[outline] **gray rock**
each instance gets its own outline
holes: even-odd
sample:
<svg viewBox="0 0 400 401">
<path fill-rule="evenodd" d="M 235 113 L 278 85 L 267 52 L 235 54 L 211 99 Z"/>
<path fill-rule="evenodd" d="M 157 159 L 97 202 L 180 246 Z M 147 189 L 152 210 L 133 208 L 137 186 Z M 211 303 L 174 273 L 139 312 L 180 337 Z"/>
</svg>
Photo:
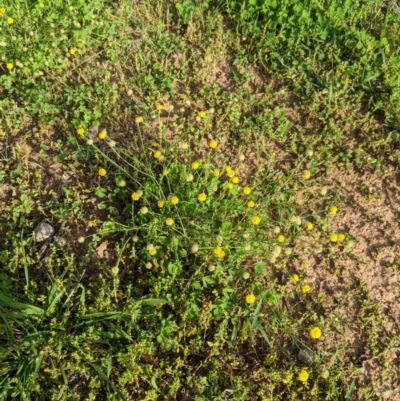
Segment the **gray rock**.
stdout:
<svg viewBox="0 0 400 401">
<path fill-rule="evenodd" d="M 313 361 L 315 354 L 311 351 L 308 349 L 301 349 L 298 355 L 298 357 L 299 361 L 300 361 L 307 365 L 310 365 Z"/>
<path fill-rule="evenodd" d="M 42 242 L 46 240 L 53 234 L 55 230 L 54 229 L 50 224 L 43 222 L 42 222 L 38 224 L 34 230 L 35 236 L 35 241 L 38 242 Z"/>
</svg>

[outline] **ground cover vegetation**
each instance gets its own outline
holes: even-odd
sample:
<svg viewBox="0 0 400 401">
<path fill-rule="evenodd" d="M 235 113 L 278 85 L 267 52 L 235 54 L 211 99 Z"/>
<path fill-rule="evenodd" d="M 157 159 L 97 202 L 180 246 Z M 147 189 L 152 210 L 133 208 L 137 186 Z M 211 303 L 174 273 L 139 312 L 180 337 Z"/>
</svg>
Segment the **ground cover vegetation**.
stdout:
<svg viewBox="0 0 400 401">
<path fill-rule="evenodd" d="M 400 296 L 396 280 L 399 273 L 398 191 L 400 90 L 400 9 L 395 1 L 197 1 L 5 0 L 0 5 L 0 162 L 0 400 L 365 400 L 396 399 L 398 384 L 396 368 L 399 334 L 395 304 Z M 49 223 L 55 231 L 42 241 L 34 231 L 39 222 Z M 371 286 L 381 272 L 383 285 L 378 288 Z"/>
</svg>

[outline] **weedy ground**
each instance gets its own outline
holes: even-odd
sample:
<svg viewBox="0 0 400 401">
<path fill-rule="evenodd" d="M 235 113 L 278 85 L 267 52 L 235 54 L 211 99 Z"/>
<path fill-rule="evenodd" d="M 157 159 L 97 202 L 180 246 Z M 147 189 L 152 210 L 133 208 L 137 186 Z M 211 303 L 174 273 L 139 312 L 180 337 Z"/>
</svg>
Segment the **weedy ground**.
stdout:
<svg viewBox="0 0 400 401">
<path fill-rule="evenodd" d="M 245 1 L 212 3 L 188 1 L 37 1 L 4 0 L 0 5 L 0 107 L 1 111 L 0 154 L 0 400 L 362 400 L 400 400 L 398 369 L 400 297 L 399 158 L 399 8 L 395 2 L 365 2 Z M 46 242 L 37 242 L 33 231 L 39 222 L 51 223 L 56 233 Z"/>
</svg>

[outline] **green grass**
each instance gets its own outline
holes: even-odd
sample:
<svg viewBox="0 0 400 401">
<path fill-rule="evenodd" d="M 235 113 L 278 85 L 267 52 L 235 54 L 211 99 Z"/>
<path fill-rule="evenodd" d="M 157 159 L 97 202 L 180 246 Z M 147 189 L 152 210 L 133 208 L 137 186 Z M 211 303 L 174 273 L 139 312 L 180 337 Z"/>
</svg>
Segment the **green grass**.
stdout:
<svg viewBox="0 0 400 401">
<path fill-rule="evenodd" d="M 262 2 L 199 3 L 194 2 L 64 1 L 27 2 L 6 0 L 0 7 L 1 158 L 0 285 L 0 400 L 227 400 L 379 400 L 373 385 L 354 380 L 363 365 L 359 356 L 352 357 L 342 328 L 349 324 L 334 316 L 346 303 L 309 286 L 300 257 L 305 247 L 319 255 L 328 268 L 344 254 L 352 254 L 352 234 L 335 230 L 335 205 L 341 214 L 342 195 L 326 180 L 326 173 L 363 169 L 388 177 L 399 160 L 396 138 L 398 107 L 398 16 L 391 4 L 381 12 L 377 2 L 338 3 L 328 9 L 324 3 Z M 373 356 L 392 350 L 394 339 L 379 339 L 380 312 L 361 283 L 348 296 L 361 305 L 360 332 Z M 41 253 L 32 233 L 39 221 L 50 222 L 67 242 L 53 242 Z M 300 349 L 310 349 L 314 355 L 309 365 L 297 359 Z M 322 339 L 312 339 L 308 331 L 315 326 L 322 330 Z M 309 374 L 305 383 L 298 379 L 302 369 Z"/>
</svg>

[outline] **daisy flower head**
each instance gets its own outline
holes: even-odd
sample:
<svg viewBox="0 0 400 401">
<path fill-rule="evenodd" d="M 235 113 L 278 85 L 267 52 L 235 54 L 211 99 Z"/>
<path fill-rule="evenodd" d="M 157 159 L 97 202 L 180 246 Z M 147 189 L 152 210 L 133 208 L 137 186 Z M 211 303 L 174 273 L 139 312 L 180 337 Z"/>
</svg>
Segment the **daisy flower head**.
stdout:
<svg viewBox="0 0 400 401">
<path fill-rule="evenodd" d="M 251 294 L 246 295 L 245 299 L 246 303 L 251 304 L 253 304 L 254 303 L 256 299 L 255 295 L 251 293 Z"/>
</svg>

